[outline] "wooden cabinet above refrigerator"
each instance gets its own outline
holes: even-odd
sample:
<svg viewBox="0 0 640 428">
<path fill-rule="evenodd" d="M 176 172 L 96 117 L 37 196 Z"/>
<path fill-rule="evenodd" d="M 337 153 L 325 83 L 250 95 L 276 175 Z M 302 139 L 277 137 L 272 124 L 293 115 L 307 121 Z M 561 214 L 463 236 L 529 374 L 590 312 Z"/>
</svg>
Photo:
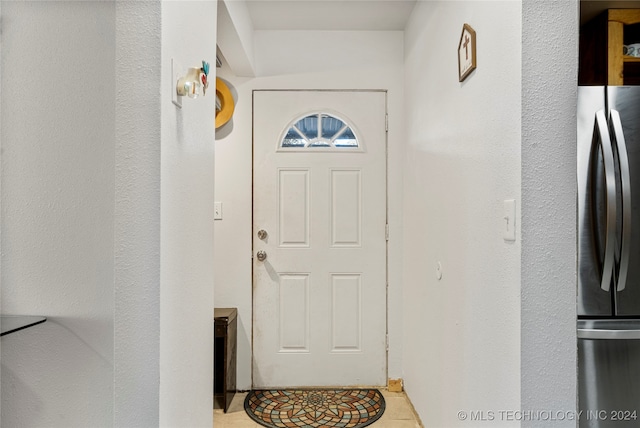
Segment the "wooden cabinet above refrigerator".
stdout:
<svg viewBox="0 0 640 428">
<path fill-rule="evenodd" d="M 579 85 L 640 85 L 640 57 L 624 55 L 623 50 L 625 45 L 640 43 L 640 9 L 608 9 L 581 27 L 580 35 L 579 68 Z"/>
</svg>

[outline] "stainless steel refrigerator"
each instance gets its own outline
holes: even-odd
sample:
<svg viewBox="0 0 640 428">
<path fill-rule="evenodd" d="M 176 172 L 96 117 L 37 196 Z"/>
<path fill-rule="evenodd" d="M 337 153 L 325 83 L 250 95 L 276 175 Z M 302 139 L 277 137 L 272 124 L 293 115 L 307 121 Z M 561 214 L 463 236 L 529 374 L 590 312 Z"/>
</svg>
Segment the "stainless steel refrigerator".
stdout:
<svg viewBox="0 0 640 428">
<path fill-rule="evenodd" d="M 578 146 L 577 150 L 578 196 L 578 357 L 580 427 L 640 427 L 640 87 L 622 86 L 618 87 L 580 87 L 578 95 Z"/>
</svg>

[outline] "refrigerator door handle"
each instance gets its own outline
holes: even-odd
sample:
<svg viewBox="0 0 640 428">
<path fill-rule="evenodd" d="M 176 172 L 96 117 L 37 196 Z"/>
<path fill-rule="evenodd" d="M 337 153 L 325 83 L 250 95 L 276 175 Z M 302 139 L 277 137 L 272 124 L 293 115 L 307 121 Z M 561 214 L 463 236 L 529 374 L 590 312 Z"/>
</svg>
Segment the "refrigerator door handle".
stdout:
<svg viewBox="0 0 640 428">
<path fill-rule="evenodd" d="M 605 291 L 610 291 L 610 286 L 612 279 L 614 267 L 614 260 L 615 250 L 614 246 L 616 230 L 616 213 L 615 166 L 612 146 L 604 110 L 599 110 L 596 114 L 593 140 L 591 144 L 597 144 L 593 148 L 597 150 L 598 139 L 602 150 L 604 165 L 606 196 L 606 222 L 604 259 L 603 263 L 601 283 L 601 289 Z"/>
<path fill-rule="evenodd" d="M 619 271 L 617 283 L 617 291 L 625 290 L 629 267 L 630 252 L 631 232 L 631 186 L 629 162 L 625 138 L 619 112 L 613 108 L 610 113 L 610 123 L 612 128 L 619 160 L 621 176 L 622 210 L 622 236 Z"/>
<path fill-rule="evenodd" d="M 613 329 L 601 329 L 579 328 L 577 331 L 577 337 L 580 339 L 592 339 L 615 340 L 640 340 L 640 330 L 636 329 L 621 330 Z"/>
</svg>

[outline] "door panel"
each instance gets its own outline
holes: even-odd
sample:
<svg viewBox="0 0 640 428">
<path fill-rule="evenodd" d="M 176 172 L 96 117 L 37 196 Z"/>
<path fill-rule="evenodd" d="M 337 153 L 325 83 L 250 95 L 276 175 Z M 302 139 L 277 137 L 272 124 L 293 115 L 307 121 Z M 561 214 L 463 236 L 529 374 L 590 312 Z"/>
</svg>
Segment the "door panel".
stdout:
<svg viewBox="0 0 640 428">
<path fill-rule="evenodd" d="M 265 251 L 266 259 L 262 261 L 254 256 L 253 385 L 258 388 L 277 387 L 386 385 L 386 133 L 385 128 L 386 94 L 382 92 L 256 91 L 254 95 L 254 254 Z M 266 236 L 258 237 L 259 230 L 266 230 Z"/>
<path fill-rule="evenodd" d="M 640 403 L 640 385 L 637 381 L 640 377 L 640 340 L 637 340 L 637 333 L 640 328 L 637 320 L 590 320 L 586 321 L 578 321 L 578 376 L 579 394 L 580 428 L 637 428 L 639 424 L 638 419 L 638 403 Z"/>
<path fill-rule="evenodd" d="M 331 327 L 332 335 L 332 351 L 361 351 L 362 309 L 361 288 L 362 278 L 361 274 L 331 274 L 331 280 L 332 302 L 331 307 L 332 323 Z"/>
<path fill-rule="evenodd" d="M 602 265 L 604 259 L 606 196 L 603 162 L 601 147 L 593 144 L 596 112 L 605 109 L 605 89 L 601 87 L 580 87 L 578 95 L 577 164 L 578 203 L 578 316 L 611 316 L 613 312 L 611 293 L 601 289 Z"/>
<path fill-rule="evenodd" d="M 309 169 L 280 169 L 278 172 L 278 211 L 277 215 L 279 227 L 278 227 L 280 247 L 309 247 L 310 217 L 309 204 L 310 198 L 309 179 Z"/>
<path fill-rule="evenodd" d="M 309 281 L 309 274 L 283 274 L 280 276 L 279 299 L 280 352 L 308 352 L 309 348 Z"/>
<path fill-rule="evenodd" d="M 331 220 L 330 224 L 332 241 L 331 242 L 331 247 L 360 247 L 361 243 L 360 237 L 362 225 L 361 208 L 362 201 L 361 188 L 361 173 L 360 169 L 344 170 L 331 169 L 330 173 L 331 185 Z"/>
<path fill-rule="evenodd" d="M 630 239 L 629 267 L 625 289 L 616 293 L 616 315 L 631 316 L 640 316 L 640 225 L 638 221 L 640 214 L 640 87 L 607 87 L 609 110 L 614 109 L 619 112 L 624 134 L 629 164 L 631 199 L 627 202 L 621 201 L 618 212 L 622 212 L 622 204 L 631 203 L 631 223 L 628 231 Z M 619 242 L 621 242 L 622 231 L 619 231 Z M 616 257 L 617 262 L 621 257 Z"/>
</svg>

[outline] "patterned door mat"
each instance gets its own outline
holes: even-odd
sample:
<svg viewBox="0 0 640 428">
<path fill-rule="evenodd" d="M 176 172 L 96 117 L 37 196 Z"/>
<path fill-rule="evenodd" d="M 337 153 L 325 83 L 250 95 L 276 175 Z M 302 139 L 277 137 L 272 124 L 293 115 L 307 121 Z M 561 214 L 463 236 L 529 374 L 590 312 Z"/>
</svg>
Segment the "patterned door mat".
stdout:
<svg viewBox="0 0 640 428">
<path fill-rule="evenodd" d="M 253 390 L 247 396 L 244 403 L 245 410 L 251 419 L 263 426 L 270 428 L 309 428 L 324 427 L 347 428 L 362 428 L 370 425 L 381 417 L 385 409 L 385 401 L 381 393 L 376 389 L 315 389 L 311 390 Z"/>
</svg>

